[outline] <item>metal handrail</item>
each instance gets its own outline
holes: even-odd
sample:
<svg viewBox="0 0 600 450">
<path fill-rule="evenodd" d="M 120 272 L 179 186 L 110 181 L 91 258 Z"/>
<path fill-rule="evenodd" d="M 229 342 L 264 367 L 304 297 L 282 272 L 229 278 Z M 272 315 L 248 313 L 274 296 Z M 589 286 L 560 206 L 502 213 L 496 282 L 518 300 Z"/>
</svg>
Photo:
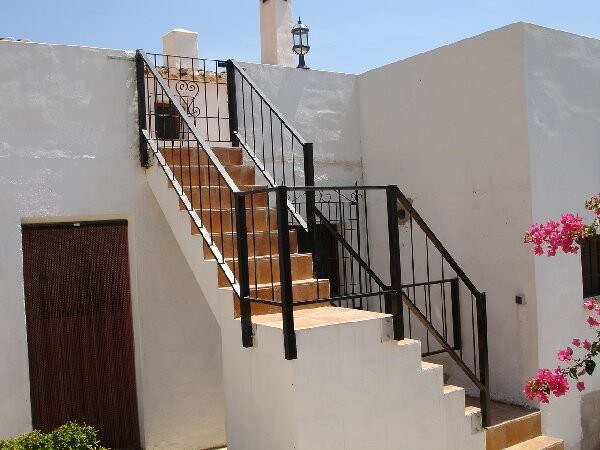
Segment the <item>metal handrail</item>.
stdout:
<svg viewBox="0 0 600 450">
<path fill-rule="evenodd" d="M 143 50 L 137 50 L 137 52 L 144 61 L 146 65 L 160 86 L 164 91 L 174 107 L 179 114 L 181 119 L 189 129 L 191 133 L 200 145 L 210 160 L 224 180 L 228 187 L 235 193 L 240 191 L 212 150 L 208 143 L 202 138 L 200 133 L 183 108 L 177 100 L 175 94 L 157 71 L 155 67 Z"/>
<path fill-rule="evenodd" d="M 264 93 L 260 89 L 255 81 L 247 74 L 245 70 L 237 61 L 233 60 L 228 60 L 226 64 L 230 64 L 237 69 L 240 76 L 246 80 L 248 84 L 252 86 L 255 91 L 276 116 L 296 138 L 300 144 L 304 145 L 304 144 L 308 143 L 300 134 L 295 128 L 284 119 L 284 115 L 277 109 Z"/>
<path fill-rule="evenodd" d="M 458 276 L 466 285 L 475 297 L 481 297 L 481 292 L 477 289 L 469 278 L 443 245 L 431 229 L 418 213 L 404 194 L 399 189 L 398 194 L 398 199 L 402 205 L 413 218 L 421 228 L 423 231 L 442 255 Z"/>
</svg>

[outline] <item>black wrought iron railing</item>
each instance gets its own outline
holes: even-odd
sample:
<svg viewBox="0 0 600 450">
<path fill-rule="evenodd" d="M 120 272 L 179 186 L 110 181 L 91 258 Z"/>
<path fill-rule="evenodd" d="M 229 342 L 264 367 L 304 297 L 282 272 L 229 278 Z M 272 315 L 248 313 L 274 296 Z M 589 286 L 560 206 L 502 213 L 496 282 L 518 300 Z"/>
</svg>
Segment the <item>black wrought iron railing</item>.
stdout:
<svg viewBox="0 0 600 450">
<path fill-rule="evenodd" d="M 234 250 L 231 259 L 235 261 L 237 257 L 234 229 L 234 200 L 239 188 L 205 139 L 198 127 L 198 122 L 188 113 L 189 100 L 177 95 L 150 58 L 144 51 L 138 49 L 136 56 L 140 135 L 140 158 L 142 165 L 148 166 L 149 156 L 153 154 L 179 198 L 181 208 L 187 211 L 191 219 L 193 233 L 202 235 L 228 283 L 239 293 L 236 278 L 236 264 L 230 264 L 222 250 L 226 243 Z M 163 115 L 164 109 L 169 111 L 168 116 Z"/>
<path fill-rule="evenodd" d="M 424 356 L 446 353 L 458 366 L 479 391 L 484 425 L 489 425 L 489 404 L 490 400 L 487 331 L 486 296 L 484 292 L 479 291 L 413 206 L 406 196 L 396 187 L 396 206 L 399 212 L 400 245 L 399 262 L 401 269 L 401 284 L 407 312 L 405 316 L 408 329 L 408 337 L 419 339 L 424 347 Z M 415 318 L 421 326 L 415 328 Z"/>
<path fill-rule="evenodd" d="M 222 61 L 153 53 L 146 53 L 146 57 L 153 65 L 157 72 L 166 83 L 201 136 L 206 142 L 215 143 L 231 143 L 227 90 L 227 73 Z M 169 122 L 171 115 L 177 116 L 176 111 L 172 110 L 168 104 L 157 103 L 157 119 Z M 166 128 L 163 133 L 176 135 L 176 130 Z"/>
<path fill-rule="evenodd" d="M 402 311 L 398 295 L 400 289 L 382 281 L 369 265 L 368 200 L 373 197 L 385 198 L 389 190 L 385 187 L 293 187 L 280 186 L 236 193 L 236 220 L 238 230 L 253 230 L 238 234 L 241 317 L 244 336 L 251 333 L 251 317 L 254 309 L 259 308 L 261 312 L 281 312 L 283 316 L 285 355 L 288 360 L 296 358 L 293 310 L 319 304 L 392 313 L 395 321 L 395 339 L 402 339 Z M 313 223 L 310 237 L 286 206 L 291 191 L 299 198 L 312 198 L 306 194 L 310 192 L 316 200 L 303 211 Z M 258 235 L 263 229 L 277 230 L 278 244 L 257 250 Z M 399 270 L 390 252 L 382 253 L 389 265 L 387 279 L 393 278 Z M 265 214 L 253 205 L 266 195 L 269 204 L 274 205 L 273 214 Z M 376 230 L 383 234 L 390 233 L 390 239 L 397 241 L 398 227 Z M 309 242 L 318 242 L 314 249 Z"/>
<path fill-rule="evenodd" d="M 396 186 L 368 186 L 291 188 L 281 187 L 236 193 L 236 214 L 238 229 L 245 229 L 249 220 L 256 231 L 256 223 L 261 222 L 263 227 L 276 230 L 280 238 L 277 246 L 262 250 L 263 269 L 255 258 L 247 256 L 258 254 L 249 242 L 258 242 L 252 231 L 238 236 L 240 285 L 241 311 L 243 334 L 251 333 L 252 305 L 266 305 L 283 314 L 283 327 L 286 359 L 296 358 L 293 309 L 318 304 L 322 304 L 387 313 L 392 315 L 395 339 L 412 338 L 421 340 L 424 357 L 447 353 L 480 393 L 484 423 L 489 423 L 489 399 L 485 294 L 479 292 L 406 198 Z M 300 201 L 298 210 L 312 226 L 310 240 L 317 243 L 314 248 L 302 245 L 304 231 L 285 206 L 290 191 L 295 191 L 297 200 L 306 199 L 306 192 L 314 192 L 312 207 Z M 266 216 L 254 212 L 255 196 L 269 196 L 269 203 L 275 205 L 274 214 Z M 291 267 L 296 281 L 287 275 Z"/>
<path fill-rule="evenodd" d="M 295 187 L 314 186 L 313 144 L 302 138 L 300 134 L 285 118 L 240 65 L 233 59 L 221 64 L 227 69 L 230 127 L 233 145 L 238 145 L 243 148 L 269 187 L 282 186 Z M 306 229 L 307 226 L 297 212 L 299 200 L 295 191 L 289 191 L 288 209 Z"/>
<path fill-rule="evenodd" d="M 313 149 L 285 119 L 235 61 L 210 61 L 160 55 L 150 55 L 137 51 L 138 90 L 140 109 L 140 157 L 143 165 L 148 165 L 148 154 L 153 154 L 192 220 L 193 232 L 201 234 L 220 267 L 219 283 L 231 285 L 238 297 L 243 346 L 252 346 L 252 314 L 278 311 L 282 314 L 286 359 L 296 358 L 294 309 L 320 304 L 382 312 L 392 315 L 395 339 L 410 337 L 421 340 L 425 357 L 446 352 L 480 392 L 484 426 L 489 424 L 489 386 L 485 295 L 477 289 L 397 186 L 314 187 Z M 242 148 L 251 166 L 242 166 L 241 160 L 236 163 L 236 171 L 252 170 L 252 182 L 239 187 L 220 159 L 227 151 L 215 154 L 208 142 L 222 142 L 226 139 Z M 253 177 L 257 170 L 266 186 L 257 187 Z M 214 96 L 193 96 L 190 92 L 208 92 L 213 88 Z M 178 87 L 183 78 L 190 83 Z"/>
</svg>

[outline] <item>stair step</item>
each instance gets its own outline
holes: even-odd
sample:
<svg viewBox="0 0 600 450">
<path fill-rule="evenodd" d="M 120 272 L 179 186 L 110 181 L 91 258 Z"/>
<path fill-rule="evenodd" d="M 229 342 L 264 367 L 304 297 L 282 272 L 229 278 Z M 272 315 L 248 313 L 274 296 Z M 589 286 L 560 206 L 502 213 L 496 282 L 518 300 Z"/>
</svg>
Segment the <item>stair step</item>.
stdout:
<svg viewBox="0 0 600 450">
<path fill-rule="evenodd" d="M 256 231 L 258 232 L 248 234 L 248 252 L 249 256 L 264 256 L 272 254 L 278 254 L 278 235 L 277 231 Z M 237 256 L 237 233 L 227 232 L 222 234 L 216 232 L 212 236 L 216 244 L 225 258 L 233 258 L 234 248 Z M 290 246 L 290 253 L 298 253 L 298 242 L 296 230 L 290 230 L 289 234 Z M 215 259 L 209 249 L 209 245 L 203 241 L 205 259 Z"/>
<path fill-rule="evenodd" d="M 317 281 L 316 279 L 296 280 L 292 284 L 293 298 L 295 302 L 313 300 L 320 298 L 327 298 L 329 295 L 329 281 L 321 279 Z M 279 302 L 281 301 L 281 287 L 280 283 L 273 283 L 273 285 L 269 284 L 271 283 L 250 287 L 250 296 L 252 297 Z M 277 313 L 281 313 L 281 307 L 277 305 L 272 305 L 256 303 L 251 303 L 252 315 L 259 315 Z M 328 302 L 314 304 L 294 306 L 294 309 L 316 308 L 328 305 Z M 239 317 L 239 298 L 233 293 L 235 316 Z"/>
<path fill-rule="evenodd" d="M 234 207 L 234 195 L 228 187 L 213 187 L 204 186 L 200 187 L 184 188 L 184 192 L 194 208 L 197 208 L 218 210 L 222 208 L 228 209 Z M 264 207 L 268 206 L 268 193 L 252 194 L 252 204 L 247 199 L 247 208 L 254 207 Z M 243 186 L 244 190 L 248 190 L 264 188 L 264 186 L 253 186 Z M 185 210 L 184 204 L 180 200 L 179 204 L 180 210 Z"/>
<path fill-rule="evenodd" d="M 272 282 L 280 282 L 279 259 L 279 255 L 249 257 L 248 262 L 248 270 L 250 283 L 254 285 L 268 284 Z M 292 280 L 303 280 L 312 278 L 313 274 L 313 264 L 312 255 L 308 254 L 290 254 Z M 218 283 L 219 287 L 226 287 L 229 283 L 224 273 L 221 271 L 218 272 Z M 237 261 L 228 260 L 226 264 L 237 274 L 239 270 L 239 265 Z"/>
<path fill-rule="evenodd" d="M 444 385 L 443 390 L 444 394 L 449 394 L 453 392 L 464 390 L 464 388 L 458 386 L 450 385 Z"/>
<path fill-rule="evenodd" d="M 213 233 L 230 232 L 235 231 L 237 228 L 235 221 L 235 216 L 232 209 L 224 209 L 222 210 L 215 210 L 211 211 L 207 210 L 196 210 L 206 228 Z M 247 230 L 250 234 L 254 231 L 277 230 L 277 213 L 275 208 L 261 208 L 257 207 L 252 210 L 247 209 L 246 214 L 246 220 Z M 198 234 L 195 225 L 191 220 L 191 230 L 193 234 Z"/>
<path fill-rule="evenodd" d="M 471 416 L 474 415 L 481 413 L 481 409 L 477 407 L 473 406 L 466 406 L 465 409 L 465 417 Z"/>
<path fill-rule="evenodd" d="M 186 142 L 181 143 L 176 141 L 162 143 L 159 144 L 159 150 L 169 165 L 176 164 L 186 164 L 207 165 L 209 160 L 205 151 L 198 148 L 198 145 L 193 142 L 188 143 Z M 241 147 L 211 147 L 214 153 L 223 165 L 241 165 L 243 161 L 243 155 Z"/>
<path fill-rule="evenodd" d="M 541 413 L 536 412 L 518 418 L 506 421 L 490 427 L 486 430 L 486 450 L 500 450 L 534 438 L 541 435 Z"/>
<path fill-rule="evenodd" d="M 214 166 L 200 165 L 169 165 L 176 179 L 183 187 L 209 186 L 226 186 L 225 182 L 218 171 Z M 228 165 L 224 167 L 231 178 L 236 185 L 255 185 L 255 170 L 254 166 L 238 165 Z"/>
<path fill-rule="evenodd" d="M 548 436 L 538 436 L 533 438 L 517 444 L 513 445 L 509 447 L 505 447 L 505 450 L 564 450 L 564 440 Z"/>
</svg>

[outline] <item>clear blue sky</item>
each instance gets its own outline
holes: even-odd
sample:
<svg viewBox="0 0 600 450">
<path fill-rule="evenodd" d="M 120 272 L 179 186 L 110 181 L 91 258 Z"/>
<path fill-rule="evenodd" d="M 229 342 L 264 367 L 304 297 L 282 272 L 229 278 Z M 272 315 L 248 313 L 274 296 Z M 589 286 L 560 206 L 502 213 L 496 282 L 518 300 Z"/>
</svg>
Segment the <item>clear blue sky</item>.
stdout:
<svg viewBox="0 0 600 450">
<path fill-rule="evenodd" d="M 312 50 L 307 58 L 308 65 L 316 69 L 357 73 L 514 22 L 524 21 L 600 39 L 600 1 L 596 0 L 299 0 L 294 0 L 294 16 L 301 15 L 304 22 L 310 26 Z M 28 0 L 12 1 L 4 0 L 0 12 L 0 36 L 8 36 L 42 42 L 125 49 L 143 48 L 149 51 L 161 51 L 161 35 L 174 28 L 186 28 L 200 33 L 199 42 L 201 57 L 256 61 L 260 60 L 259 39 L 258 0 Z"/>
</svg>

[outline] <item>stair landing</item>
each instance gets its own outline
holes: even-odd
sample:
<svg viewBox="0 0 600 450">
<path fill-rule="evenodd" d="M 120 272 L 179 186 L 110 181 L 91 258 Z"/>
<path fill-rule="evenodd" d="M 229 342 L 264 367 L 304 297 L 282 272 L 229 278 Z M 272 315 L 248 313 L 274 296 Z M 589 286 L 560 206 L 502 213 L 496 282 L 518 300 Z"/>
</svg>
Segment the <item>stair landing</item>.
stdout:
<svg viewBox="0 0 600 450">
<path fill-rule="evenodd" d="M 294 329 L 299 330 L 327 326 L 345 323 L 356 322 L 381 318 L 390 317 L 389 314 L 330 306 L 325 306 L 308 309 L 294 310 Z M 254 316 L 252 319 L 253 323 L 261 324 L 270 327 L 283 329 L 282 315 L 279 313 Z"/>
</svg>

